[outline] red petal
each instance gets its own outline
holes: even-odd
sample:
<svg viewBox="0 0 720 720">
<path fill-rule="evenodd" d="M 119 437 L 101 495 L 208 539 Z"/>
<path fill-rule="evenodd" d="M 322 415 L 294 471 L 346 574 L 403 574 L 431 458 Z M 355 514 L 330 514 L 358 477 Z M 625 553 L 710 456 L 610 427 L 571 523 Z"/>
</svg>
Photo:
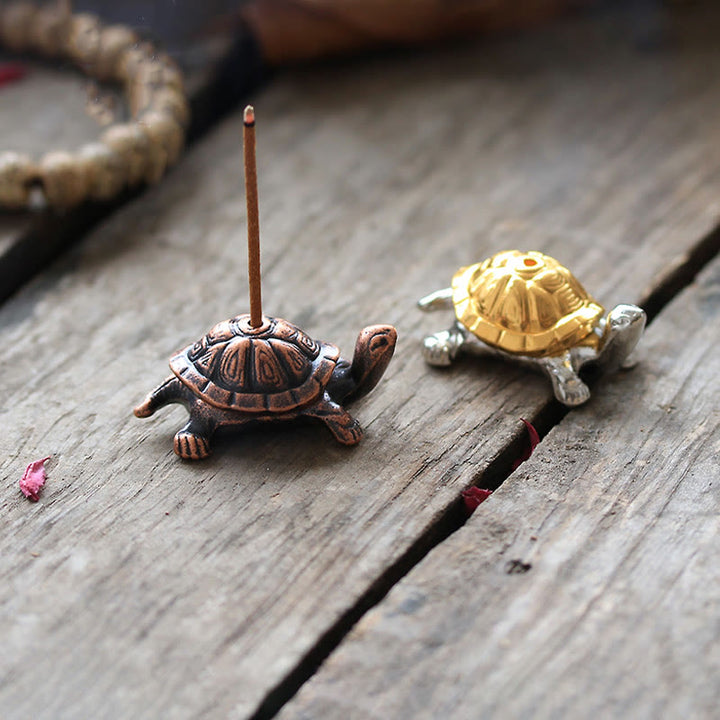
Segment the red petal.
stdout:
<svg viewBox="0 0 720 720">
<path fill-rule="evenodd" d="M 461 492 L 467 514 L 471 515 L 481 503 L 482 503 L 493 493 L 489 490 L 473 486 Z"/>
<path fill-rule="evenodd" d="M 26 70 L 22 65 L 15 63 L 2 63 L 0 66 L 0 87 L 22 79 L 26 74 Z"/>
<path fill-rule="evenodd" d="M 514 471 L 523 462 L 530 458 L 534 450 L 540 441 L 539 435 L 533 425 L 522 417 L 521 420 L 525 425 L 528 433 L 528 441 L 526 446 L 522 453 L 514 462 L 510 468 Z"/>
<path fill-rule="evenodd" d="M 530 447 L 530 454 L 536 448 L 540 441 L 539 435 L 537 431 L 531 423 L 523 418 L 521 418 L 527 429 L 529 437 Z"/>
</svg>

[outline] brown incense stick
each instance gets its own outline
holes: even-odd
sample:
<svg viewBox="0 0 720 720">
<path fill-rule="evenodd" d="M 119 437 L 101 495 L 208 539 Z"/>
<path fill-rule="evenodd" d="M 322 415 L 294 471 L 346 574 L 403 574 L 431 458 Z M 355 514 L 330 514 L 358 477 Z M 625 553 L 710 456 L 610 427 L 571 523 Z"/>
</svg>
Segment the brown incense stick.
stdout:
<svg viewBox="0 0 720 720">
<path fill-rule="evenodd" d="M 244 113 L 244 156 L 247 214 L 248 238 L 248 261 L 250 304 L 250 323 L 252 327 L 259 327 L 262 323 L 261 275 L 260 266 L 259 221 L 256 157 L 255 146 L 255 114 L 252 106 L 246 106 Z"/>
</svg>

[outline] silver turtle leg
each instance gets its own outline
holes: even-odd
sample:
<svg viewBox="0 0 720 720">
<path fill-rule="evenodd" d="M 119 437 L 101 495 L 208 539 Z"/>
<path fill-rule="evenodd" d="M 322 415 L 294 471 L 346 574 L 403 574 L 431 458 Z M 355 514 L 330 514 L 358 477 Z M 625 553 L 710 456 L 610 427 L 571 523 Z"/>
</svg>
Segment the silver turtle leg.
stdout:
<svg viewBox="0 0 720 720">
<path fill-rule="evenodd" d="M 466 339 L 466 335 L 463 329 L 456 323 L 451 329 L 433 334 L 424 338 L 422 352 L 426 362 L 431 365 L 442 367 L 450 365 L 455 358 Z"/>
<path fill-rule="evenodd" d="M 552 383 L 555 396 L 558 401 L 568 406 L 579 406 L 588 400 L 590 396 L 589 388 L 580 378 L 574 368 L 571 351 L 568 351 L 559 356 L 538 359 L 538 362 L 549 377 Z"/>
</svg>

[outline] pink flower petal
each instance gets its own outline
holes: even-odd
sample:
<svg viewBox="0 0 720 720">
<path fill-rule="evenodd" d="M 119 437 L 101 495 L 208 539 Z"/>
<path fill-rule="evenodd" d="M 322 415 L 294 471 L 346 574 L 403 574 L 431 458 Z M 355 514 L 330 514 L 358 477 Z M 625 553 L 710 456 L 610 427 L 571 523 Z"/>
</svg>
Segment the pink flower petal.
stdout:
<svg viewBox="0 0 720 720">
<path fill-rule="evenodd" d="M 38 502 L 39 496 L 39 490 L 44 486 L 46 479 L 46 475 L 44 465 L 50 458 L 49 456 L 39 460 L 32 462 L 28 465 L 22 478 L 19 483 L 20 489 L 24 496 Z"/>
</svg>

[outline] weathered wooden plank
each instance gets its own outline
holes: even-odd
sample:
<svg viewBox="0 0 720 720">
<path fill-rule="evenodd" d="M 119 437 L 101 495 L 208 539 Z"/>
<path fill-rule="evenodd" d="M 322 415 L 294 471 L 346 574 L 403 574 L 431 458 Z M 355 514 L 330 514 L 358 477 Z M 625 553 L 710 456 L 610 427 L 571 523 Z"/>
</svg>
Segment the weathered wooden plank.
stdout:
<svg viewBox="0 0 720 720">
<path fill-rule="evenodd" d="M 366 615 L 334 655 L 279 716 L 285 720 L 339 718 L 546 718 L 569 717 L 638 718 L 713 718 L 720 703 L 720 623 L 720 575 L 716 566 L 720 547 L 720 494 L 717 457 L 720 450 L 720 360 L 716 351 L 720 338 L 720 261 L 716 260 L 651 326 L 644 345 L 642 367 L 603 387 L 593 406 L 574 412 L 550 432 L 531 460 L 518 469 L 455 535 L 435 550 L 390 592 L 379 606 Z"/>
<path fill-rule="evenodd" d="M 551 395 L 545 382 L 504 364 L 463 364 L 450 373 L 429 372 L 419 357 L 418 340 L 435 324 L 414 309 L 414 298 L 444 283 L 456 266 L 510 244 L 532 245 L 561 257 L 605 303 L 636 299 L 687 253 L 715 222 L 718 192 L 716 145 L 720 93 L 712 79 L 720 64 L 717 46 L 685 41 L 661 57 L 642 55 L 600 26 L 580 22 L 546 34 L 487 46 L 292 75 L 258 101 L 266 310 L 302 324 L 312 335 L 337 342 L 348 352 L 360 327 L 366 322 L 394 321 L 402 339 L 384 384 L 355 409 L 368 435 L 354 451 L 336 447 L 318 426 L 259 432 L 219 444 L 217 456 L 202 465 L 179 464 L 169 446 L 184 413 L 177 409 L 141 424 L 129 410 L 166 373 L 165 357 L 221 318 L 247 308 L 238 117 L 193 150 L 172 177 L 110 220 L 67 259 L 1 309 L 3 385 L 0 444 L 7 551 L 0 560 L 0 635 L 8 638 L 0 662 L 0 712 L 13 717 L 137 717 L 248 716 L 392 563 L 396 562 L 519 431 L 516 420 L 543 408 Z M 28 505 L 15 486 L 27 461 L 52 452 L 48 487 L 40 504 Z"/>
</svg>

